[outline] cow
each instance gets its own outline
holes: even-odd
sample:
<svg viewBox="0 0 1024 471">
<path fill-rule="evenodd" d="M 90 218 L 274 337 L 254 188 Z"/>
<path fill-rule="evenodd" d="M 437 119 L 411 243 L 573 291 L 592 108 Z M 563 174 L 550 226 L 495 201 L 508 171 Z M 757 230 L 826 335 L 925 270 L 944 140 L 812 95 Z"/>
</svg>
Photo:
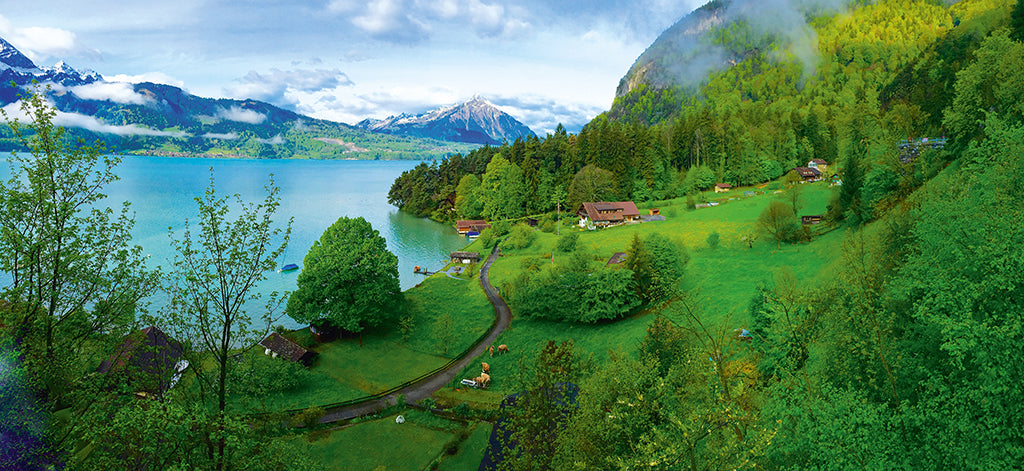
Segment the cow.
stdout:
<svg viewBox="0 0 1024 471">
<path fill-rule="evenodd" d="M 495 350 L 493 345 L 491 346 L 490 346 L 488 350 L 491 358 L 492 357 L 494 356 L 494 350 Z"/>
<path fill-rule="evenodd" d="M 507 345 L 503 344 L 498 346 L 497 351 L 500 354 L 509 352 L 509 349 Z"/>
<path fill-rule="evenodd" d="M 481 365 L 483 374 L 488 374 L 490 370 L 489 364 L 485 362 L 482 362 Z"/>
</svg>

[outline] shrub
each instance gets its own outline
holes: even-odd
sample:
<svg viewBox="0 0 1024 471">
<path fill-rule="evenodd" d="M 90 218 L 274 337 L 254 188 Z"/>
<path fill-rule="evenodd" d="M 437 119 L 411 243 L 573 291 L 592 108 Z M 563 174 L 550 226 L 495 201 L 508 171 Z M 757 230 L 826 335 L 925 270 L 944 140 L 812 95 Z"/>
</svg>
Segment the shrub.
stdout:
<svg viewBox="0 0 1024 471">
<path fill-rule="evenodd" d="M 522 249 L 531 245 L 536 236 L 535 231 L 529 225 L 521 224 L 512 228 L 510 236 L 504 246 L 514 249 Z"/>
<path fill-rule="evenodd" d="M 706 242 L 708 246 L 712 251 L 718 248 L 720 241 L 720 237 L 719 232 L 715 231 L 707 236 Z"/>
<path fill-rule="evenodd" d="M 576 248 L 579 235 L 575 232 L 568 232 L 560 236 L 557 242 L 556 249 L 557 251 L 566 253 L 573 252 Z"/>
</svg>

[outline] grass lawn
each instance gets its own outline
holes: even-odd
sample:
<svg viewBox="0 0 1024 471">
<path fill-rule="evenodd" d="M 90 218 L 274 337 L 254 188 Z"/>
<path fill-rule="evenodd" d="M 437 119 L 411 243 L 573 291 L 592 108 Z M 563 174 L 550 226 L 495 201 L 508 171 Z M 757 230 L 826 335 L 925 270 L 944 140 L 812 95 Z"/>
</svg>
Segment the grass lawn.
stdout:
<svg viewBox="0 0 1024 471">
<path fill-rule="evenodd" d="M 476 471 L 479 467 L 487 448 L 492 428 L 491 424 L 484 422 L 478 422 L 472 427 L 469 438 L 460 445 L 459 450 L 454 456 L 445 456 L 440 463 L 438 469 L 440 471 Z"/>
<path fill-rule="evenodd" d="M 404 341 L 396 323 L 366 332 L 362 338 L 350 338 L 319 344 L 313 342 L 307 328 L 287 335 L 302 345 L 313 345 L 320 356 L 310 370 L 311 376 L 303 385 L 291 390 L 258 398 L 238 398 L 236 407 L 259 411 L 276 411 L 307 408 L 312 406 L 332 404 L 382 392 L 442 366 L 466 349 L 492 325 L 494 312 L 477 280 L 455 280 L 441 274 L 430 277 L 419 285 L 405 292 L 405 304 L 399 316 L 411 316 L 415 325 L 408 341 Z M 441 342 L 435 330 L 438 319 L 446 315 L 452 320 L 452 334 Z"/>
<path fill-rule="evenodd" d="M 445 444 L 455 436 L 460 424 L 443 420 L 424 412 L 405 411 L 406 423 L 398 424 L 395 420 L 397 414 L 369 421 L 361 422 L 335 430 L 312 432 L 294 439 L 309 442 L 311 455 L 318 459 L 328 469 L 360 471 L 371 471 L 382 466 L 389 471 L 416 471 L 424 469 L 438 456 Z"/>
<path fill-rule="evenodd" d="M 831 259 L 839 255 L 843 230 L 836 230 L 817 237 L 809 244 L 781 245 L 763 236 L 750 248 L 740 240 L 741 235 L 754 230 L 758 216 L 770 202 L 785 194 L 770 193 L 749 197 L 742 196 L 744 190 L 735 190 L 729 193 L 707 197 L 723 202 L 718 206 L 687 211 L 683 199 L 651 203 L 647 207 L 660 207 L 667 220 L 591 231 L 562 226 L 561 231 L 570 230 L 579 232 L 578 246 L 593 254 L 591 265 L 603 265 L 613 253 L 627 251 L 634 235 L 662 234 L 686 248 L 691 256 L 681 288 L 696 296 L 702 313 L 710 320 L 730 329 L 747 325 L 747 306 L 758 284 L 772 279 L 775 269 L 789 265 L 799 280 L 810 284 L 817 276 L 827 276 L 824 272 Z M 460 373 L 457 379 L 479 375 L 481 362 L 490 363 L 492 381 L 490 391 L 494 393 L 513 393 L 516 386 L 507 380 L 521 359 L 531 358 L 551 339 L 557 342 L 572 339 L 584 355 L 591 355 L 596 362 L 607 361 L 609 351 L 634 352 L 654 314 L 653 308 L 615 322 L 599 324 L 574 324 L 516 318 L 496 343 L 509 345 L 510 353 L 492 358 L 485 354 Z M 491 282 L 499 288 L 519 275 L 531 261 L 551 255 L 557 242 L 556 235 L 537 231 L 537 237 L 531 246 L 520 250 L 502 250 L 502 255 L 491 268 Z M 801 214 L 823 214 L 831 191 L 824 183 L 803 185 Z M 714 251 L 705 242 L 712 232 L 719 232 L 720 244 Z M 555 252 L 555 263 L 569 258 Z"/>
</svg>

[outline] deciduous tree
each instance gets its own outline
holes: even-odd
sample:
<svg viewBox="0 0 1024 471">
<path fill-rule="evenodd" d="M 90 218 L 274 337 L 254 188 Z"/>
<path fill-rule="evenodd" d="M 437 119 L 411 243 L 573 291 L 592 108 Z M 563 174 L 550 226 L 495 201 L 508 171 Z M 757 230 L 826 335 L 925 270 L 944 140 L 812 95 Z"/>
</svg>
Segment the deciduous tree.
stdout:
<svg viewBox="0 0 1024 471">
<path fill-rule="evenodd" d="M 304 267 L 298 277 L 298 288 L 288 299 L 287 314 L 299 323 L 328 322 L 337 327 L 353 332 L 359 332 L 368 327 L 381 325 L 389 314 L 389 307 L 400 294 L 397 257 L 387 250 L 385 239 L 364 219 L 342 217 L 329 227 L 313 245 L 304 259 Z"/>
</svg>

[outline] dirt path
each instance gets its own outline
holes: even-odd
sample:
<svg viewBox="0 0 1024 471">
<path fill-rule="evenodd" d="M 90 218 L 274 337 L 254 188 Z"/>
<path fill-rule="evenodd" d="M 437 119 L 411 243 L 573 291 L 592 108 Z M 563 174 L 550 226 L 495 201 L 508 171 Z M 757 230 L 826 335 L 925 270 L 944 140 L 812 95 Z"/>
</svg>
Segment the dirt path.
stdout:
<svg viewBox="0 0 1024 471">
<path fill-rule="evenodd" d="M 372 414 L 397 403 L 398 396 L 404 394 L 407 402 L 416 402 L 428 397 L 451 381 L 457 374 L 485 351 L 509 325 L 511 321 L 511 311 L 496 289 L 489 283 L 489 268 L 500 253 L 497 244 L 480 270 L 480 282 L 495 311 L 496 322 L 493 328 L 483 340 L 472 347 L 469 353 L 448 368 L 384 397 L 328 411 L 321 419 L 319 423 L 328 423 Z"/>
</svg>

